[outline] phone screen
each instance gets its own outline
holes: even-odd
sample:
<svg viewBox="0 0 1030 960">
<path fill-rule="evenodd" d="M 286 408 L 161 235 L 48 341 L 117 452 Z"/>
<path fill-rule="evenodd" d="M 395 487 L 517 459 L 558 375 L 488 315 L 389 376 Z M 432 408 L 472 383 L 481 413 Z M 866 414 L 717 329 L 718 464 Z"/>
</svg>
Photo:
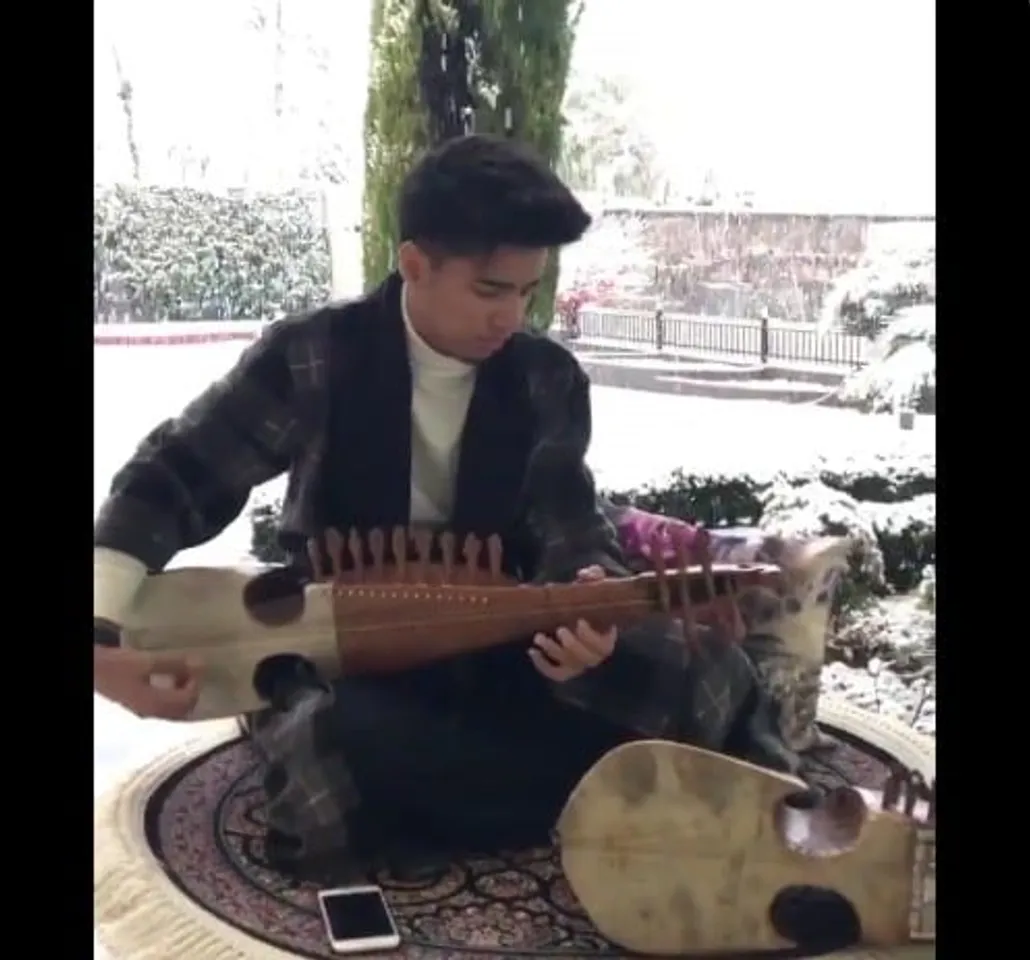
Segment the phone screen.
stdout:
<svg viewBox="0 0 1030 960">
<path fill-rule="evenodd" d="M 337 942 L 382 938 L 397 935 L 383 895 L 377 890 L 360 890 L 356 891 L 342 891 L 323 894 L 321 897 L 331 939 Z"/>
</svg>

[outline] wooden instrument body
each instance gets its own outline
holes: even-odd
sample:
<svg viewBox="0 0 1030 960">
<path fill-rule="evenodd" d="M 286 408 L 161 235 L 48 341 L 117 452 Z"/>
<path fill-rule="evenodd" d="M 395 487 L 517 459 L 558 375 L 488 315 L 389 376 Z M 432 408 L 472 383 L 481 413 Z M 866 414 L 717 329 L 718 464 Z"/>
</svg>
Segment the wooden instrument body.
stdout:
<svg viewBox="0 0 1030 960">
<path fill-rule="evenodd" d="M 584 618 L 598 626 L 633 624 L 652 615 L 669 603 L 669 583 L 676 590 L 710 598 L 697 605 L 698 618 L 735 615 L 733 590 L 778 574 L 776 567 L 719 565 L 686 573 L 672 572 L 663 581 L 644 575 L 623 580 L 523 587 L 471 569 L 449 572 L 446 584 L 434 567 L 404 573 L 381 566 L 373 579 L 349 575 L 299 586 L 295 598 L 263 604 L 252 602 L 254 587 L 265 578 L 287 571 L 219 568 L 183 568 L 151 576 L 144 582 L 122 626 L 122 644 L 134 649 L 193 657 L 203 665 L 202 695 L 190 719 L 200 720 L 236 716 L 265 706 L 252 685 L 256 669 L 266 658 L 293 654 L 308 660 L 326 680 L 351 672 L 392 672 L 502 643 L 539 631 L 550 631 Z"/>
<path fill-rule="evenodd" d="M 199 700 L 189 719 L 198 721 L 238 716 L 265 707 L 254 688 L 252 679 L 259 664 L 270 656 L 295 653 L 309 660 L 324 677 L 338 674 L 339 660 L 334 628 L 332 586 L 326 583 L 306 585 L 302 621 L 285 626 L 261 623 L 253 617 L 243 601 L 245 588 L 262 570 L 242 568 L 182 568 L 146 578 L 122 626 L 122 646 L 148 652 L 187 656 L 202 664 L 203 673 Z"/>
<path fill-rule="evenodd" d="M 864 945 L 897 946 L 911 941 L 910 917 L 919 871 L 916 854 L 919 825 L 901 813 L 852 806 L 847 841 L 829 852 L 794 850 L 784 839 L 782 800 L 805 788 L 801 781 L 715 753 L 670 742 L 629 743 L 609 753 L 589 771 L 571 795 L 557 827 L 563 867 L 570 886 L 601 933 L 631 951 L 655 955 L 694 954 L 782 949 L 796 946 L 777 933 L 769 914 L 776 896 L 787 887 L 812 886 L 833 890 L 851 902 L 861 925 Z M 854 804 L 856 791 L 844 791 Z"/>
</svg>

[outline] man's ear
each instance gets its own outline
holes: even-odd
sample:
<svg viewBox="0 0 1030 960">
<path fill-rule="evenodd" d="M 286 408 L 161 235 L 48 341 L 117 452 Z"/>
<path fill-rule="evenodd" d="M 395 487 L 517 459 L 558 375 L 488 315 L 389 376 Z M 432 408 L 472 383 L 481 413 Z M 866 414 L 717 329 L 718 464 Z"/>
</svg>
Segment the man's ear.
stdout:
<svg viewBox="0 0 1030 960">
<path fill-rule="evenodd" d="M 425 279 L 431 267 L 429 259 L 425 253 L 412 241 L 403 241 L 398 248 L 398 271 L 405 282 L 414 285 Z"/>
</svg>

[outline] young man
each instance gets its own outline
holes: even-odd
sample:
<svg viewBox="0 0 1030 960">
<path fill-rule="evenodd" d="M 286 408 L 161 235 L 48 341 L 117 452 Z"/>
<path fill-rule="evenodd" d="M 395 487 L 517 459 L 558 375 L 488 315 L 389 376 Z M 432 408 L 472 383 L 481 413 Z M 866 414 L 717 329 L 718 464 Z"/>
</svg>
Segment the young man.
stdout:
<svg viewBox="0 0 1030 960">
<path fill-rule="evenodd" d="M 117 647 L 119 622 L 146 572 L 159 570 L 179 551 L 211 539 L 240 514 L 253 487 L 282 473 L 290 474 L 281 538 L 297 565 L 306 566 L 304 541 L 325 529 L 431 526 L 502 536 L 509 570 L 525 580 L 549 581 L 626 575 L 613 529 L 600 512 L 585 457 L 591 430 L 588 378 L 564 347 L 521 329 L 551 251 L 580 239 L 591 219 L 547 165 L 511 141 L 469 135 L 429 152 L 409 174 L 400 197 L 398 271 L 366 298 L 272 324 L 231 370 L 174 418 L 155 428 L 116 477 L 95 529 L 95 688 L 142 716 L 185 718 L 195 701 L 204 665 L 161 659 Z M 714 640 L 693 659 L 674 629 L 662 623 L 617 637 L 580 622 L 559 631 L 406 674 L 342 679 L 329 691 L 310 692 L 254 726 L 265 761 L 271 848 L 280 862 L 302 862 L 378 833 L 416 833 L 447 843 L 490 844 L 530 840 L 548 831 L 574 783 L 606 750 L 629 737 L 670 737 L 732 751 L 783 769 L 796 769 L 796 760 L 772 732 L 750 663 L 739 647 Z M 153 673 L 175 678 L 172 688 L 151 685 Z"/>
</svg>

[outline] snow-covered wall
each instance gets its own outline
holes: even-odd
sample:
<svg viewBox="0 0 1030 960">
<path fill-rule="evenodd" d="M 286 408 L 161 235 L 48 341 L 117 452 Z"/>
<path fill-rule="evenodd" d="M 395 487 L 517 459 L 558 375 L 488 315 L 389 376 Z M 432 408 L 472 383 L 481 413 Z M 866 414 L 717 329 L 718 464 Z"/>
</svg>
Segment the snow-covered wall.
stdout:
<svg viewBox="0 0 1030 960">
<path fill-rule="evenodd" d="M 264 324 L 260 321 L 241 320 L 227 321 L 202 321 L 198 320 L 163 323 L 115 323 L 94 325 L 94 346 L 173 345 L 196 345 L 234 341 L 248 341 L 254 339 Z"/>
</svg>

